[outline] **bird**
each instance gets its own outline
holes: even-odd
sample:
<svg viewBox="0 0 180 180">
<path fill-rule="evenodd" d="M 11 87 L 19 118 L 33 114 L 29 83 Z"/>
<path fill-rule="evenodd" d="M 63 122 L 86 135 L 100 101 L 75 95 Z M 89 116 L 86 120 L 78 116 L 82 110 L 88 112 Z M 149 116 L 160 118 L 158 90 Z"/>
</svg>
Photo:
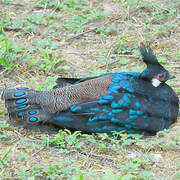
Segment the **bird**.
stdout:
<svg viewBox="0 0 180 180">
<path fill-rule="evenodd" d="M 12 89 L 5 89 L 2 94 L 2 98 L 5 102 L 5 106 L 7 110 L 10 119 L 13 119 L 35 125 L 40 124 L 45 122 L 56 125 L 60 128 L 64 128 L 72 130 L 78 130 L 85 133 L 105 133 L 110 134 L 113 132 L 120 132 L 132 134 L 154 135 L 159 131 L 169 128 L 172 124 L 176 122 L 179 108 L 179 101 L 178 97 L 171 87 L 165 83 L 166 81 L 176 77 L 172 75 L 159 63 L 157 58 L 151 47 L 141 44 L 139 47 L 143 62 L 146 64 L 146 68 L 141 72 L 120 72 L 108 73 L 97 76 L 84 78 L 58 78 L 56 86 L 52 90 L 46 91 L 39 91 L 25 87 L 20 87 Z"/>
</svg>

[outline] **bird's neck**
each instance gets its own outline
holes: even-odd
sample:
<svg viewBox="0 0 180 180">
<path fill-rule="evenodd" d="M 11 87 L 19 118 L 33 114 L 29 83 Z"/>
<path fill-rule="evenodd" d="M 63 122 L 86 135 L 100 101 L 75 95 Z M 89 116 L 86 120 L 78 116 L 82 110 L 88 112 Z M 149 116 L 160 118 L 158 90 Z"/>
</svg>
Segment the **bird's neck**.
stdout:
<svg viewBox="0 0 180 180">
<path fill-rule="evenodd" d="M 152 78 L 151 75 L 152 77 L 151 72 L 151 71 L 149 67 L 148 67 L 140 74 L 140 78 L 146 81 L 147 81 L 151 82 Z"/>
</svg>

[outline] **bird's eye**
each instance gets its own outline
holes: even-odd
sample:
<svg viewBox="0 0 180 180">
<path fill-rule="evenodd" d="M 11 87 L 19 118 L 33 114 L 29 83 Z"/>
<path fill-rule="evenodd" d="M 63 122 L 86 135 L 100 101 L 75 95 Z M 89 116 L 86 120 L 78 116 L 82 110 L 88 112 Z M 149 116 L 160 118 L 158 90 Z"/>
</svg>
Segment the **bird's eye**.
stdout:
<svg viewBox="0 0 180 180">
<path fill-rule="evenodd" d="M 164 76 L 164 74 L 159 74 L 159 78 L 163 78 Z"/>
<path fill-rule="evenodd" d="M 160 73 L 156 76 L 156 80 L 157 79 L 162 82 L 165 81 L 166 75 L 166 73 Z"/>
</svg>

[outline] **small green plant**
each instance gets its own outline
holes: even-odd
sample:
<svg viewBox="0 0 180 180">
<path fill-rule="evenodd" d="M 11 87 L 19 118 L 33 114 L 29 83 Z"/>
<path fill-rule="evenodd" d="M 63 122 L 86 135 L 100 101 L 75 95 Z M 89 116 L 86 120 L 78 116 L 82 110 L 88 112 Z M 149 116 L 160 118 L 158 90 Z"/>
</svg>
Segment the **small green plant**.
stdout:
<svg viewBox="0 0 180 180">
<path fill-rule="evenodd" d="M 175 179 L 178 180 L 180 179 L 180 169 L 176 174 Z"/>
<path fill-rule="evenodd" d="M 96 9 L 89 8 L 88 10 L 89 14 L 89 15 L 91 18 L 92 19 L 101 19 L 101 18 L 109 15 L 113 12 L 109 11 L 103 12 Z M 114 28 L 113 26 L 112 28 Z"/>
<path fill-rule="evenodd" d="M 0 129 L 8 129 L 10 125 L 11 124 L 5 123 L 1 124 L 0 125 Z"/>
<path fill-rule="evenodd" d="M 86 3 L 87 5 L 86 1 L 82 0 L 63 0 L 60 2 L 57 0 L 34 0 L 32 3 L 32 5 L 36 7 L 45 8 L 49 7 L 54 8 L 57 10 L 61 10 L 67 12 L 74 12 L 81 9 L 85 8 Z"/>
<path fill-rule="evenodd" d="M 43 14 L 37 14 L 35 15 L 29 15 L 31 16 L 28 15 L 24 17 L 24 21 L 29 21 L 31 23 L 38 25 L 47 25 L 47 23 L 46 16 Z"/>
<path fill-rule="evenodd" d="M 59 54 L 55 52 L 50 52 L 52 51 L 46 48 L 44 51 L 44 49 L 40 49 L 40 51 L 43 56 L 42 58 L 37 61 L 42 61 L 40 62 L 44 61 L 44 63 L 40 64 L 40 68 L 41 70 L 45 70 L 45 72 L 49 72 L 50 70 L 53 71 L 60 69 L 63 69 L 63 66 L 62 67 L 60 66 L 56 68 L 56 64 L 62 62 L 66 61 L 65 60 L 65 57 L 64 56 L 60 57 L 59 58 Z M 66 67 L 64 68 L 65 70 L 66 68 Z"/>
<path fill-rule="evenodd" d="M 53 45 L 51 49 L 47 48 L 49 47 L 43 48 L 40 47 L 38 50 L 39 50 L 40 56 L 34 57 L 35 58 L 31 57 L 32 58 L 29 63 L 29 59 L 26 57 L 27 58 L 23 60 L 26 61 L 27 61 L 29 67 L 34 67 L 34 71 L 39 70 L 41 70 L 47 73 L 52 72 L 56 72 L 62 70 L 68 70 L 70 67 L 66 65 L 63 65 L 61 64 L 65 62 L 65 57 L 60 54 L 59 51 L 60 50 L 54 50 Z"/>
<path fill-rule="evenodd" d="M 79 141 L 78 137 L 82 136 L 81 135 L 81 131 L 76 131 L 72 133 L 70 130 L 66 129 L 64 131 L 66 132 L 65 139 L 67 149 L 68 147 L 75 148 L 80 148 L 84 143 L 80 141 Z"/>
<path fill-rule="evenodd" d="M 82 9 L 82 10 L 86 8 L 87 2 L 83 0 L 69 0 L 71 1 L 67 0 L 63 0 L 62 3 L 61 7 L 60 5 L 59 8 L 60 9 L 61 9 L 67 12 L 74 12 Z"/>
<path fill-rule="evenodd" d="M 120 177 L 119 173 L 115 174 L 110 170 L 106 170 L 105 173 L 105 175 L 97 179 L 100 180 L 122 180 L 121 175 Z"/>
<path fill-rule="evenodd" d="M 171 138 L 173 139 L 172 140 L 168 142 L 167 146 L 168 146 L 173 149 L 178 149 L 180 146 L 180 137 L 175 136 Z"/>
<path fill-rule="evenodd" d="M 115 52 L 118 54 L 133 55 L 138 55 L 141 53 L 139 53 L 137 45 L 132 45 L 129 47 L 125 44 L 129 43 L 133 43 L 133 40 L 130 40 L 125 37 L 122 37 L 121 39 L 117 41 L 116 45 L 117 49 L 116 47 Z"/>
<path fill-rule="evenodd" d="M 17 154 L 18 161 L 19 159 L 21 161 L 26 159 L 27 155 L 26 153 L 21 152 Z"/>
<path fill-rule="evenodd" d="M 176 53 L 175 59 L 178 60 L 180 60 L 180 51 L 179 49 Z"/>
<path fill-rule="evenodd" d="M 78 175 L 73 175 L 72 178 L 72 180 L 81 180 L 90 179 L 92 176 L 94 172 L 93 170 L 89 170 L 87 173 L 83 173 L 79 168 L 76 168 L 77 174 Z"/>
<path fill-rule="evenodd" d="M 21 54 L 24 50 L 24 49 L 13 43 L 12 39 L 5 35 L 3 31 L 1 29 L 0 31 L 0 64 L 5 67 L 8 68 L 12 67 L 11 68 L 11 69 L 16 67 L 18 65 L 14 63 L 16 62 L 15 61 L 20 58 L 20 52 Z"/>
<path fill-rule="evenodd" d="M 11 0 L 2 0 L 3 5 L 8 5 L 9 4 Z"/>
<path fill-rule="evenodd" d="M 65 150 L 61 152 L 64 152 L 68 153 L 68 152 L 74 149 L 80 148 L 84 143 L 85 142 L 79 141 L 78 137 L 82 136 L 80 131 L 76 131 L 73 133 L 69 130 L 65 129 L 64 131 L 62 130 L 59 131 L 57 135 L 56 133 L 52 138 L 43 137 L 42 140 L 44 141 L 42 141 L 44 145 L 48 143 L 59 147 Z"/>
<path fill-rule="evenodd" d="M 4 133 L 0 134 L 0 138 L 1 140 L 6 139 L 12 136 L 12 132 L 10 131 L 5 132 L 7 131 L 3 132 Z"/>
<path fill-rule="evenodd" d="M 0 156 L 0 163 L 3 164 L 7 165 L 8 164 L 6 160 L 6 159 L 8 155 L 12 150 L 13 149 L 16 147 L 19 142 L 16 143 L 9 148 L 4 154 L 0 154 L 1 158 Z"/>
<path fill-rule="evenodd" d="M 82 33 L 84 28 L 84 26 L 87 22 L 88 24 L 88 20 L 87 16 L 86 16 L 82 14 L 77 14 L 79 15 L 76 15 L 68 20 L 68 22 L 66 26 L 65 26 L 66 28 L 71 30 L 75 33 Z"/>
<path fill-rule="evenodd" d="M 83 134 L 82 136 L 86 138 L 89 142 L 93 143 L 97 143 L 97 141 L 93 135 L 87 134 Z"/>
<path fill-rule="evenodd" d="M 21 166 L 19 170 L 15 172 L 17 173 L 17 174 L 16 178 L 25 179 L 33 179 L 33 180 L 38 178 L 44 178 L 45 177 L 50 180 L 59 179 L 72 178 L 72 174 L 74 171 L 75 173 L 77 168 L 72 164 L 74 162 L 72 161 L 68 161 L 68 162 L 64 160 L 65 161 L 60 162 L 52 163 L 48 165 L 39 164 L 35 164 L 33 167 L 27 167 Z"/>
<path fill-rule="evenodd" d="M 153 173 L 151 171 L 143 170 L 144 168 L 148 168 L 150 164 L 149 162 L 142 159 L 134 159 L 134 160 L 128 163 L 126 163 L 120 167 L 121 171 L 125 173 L 127 175 L 124 175 L 124 180 L 126 176 L 126 178 L 130 178 L 128 177 L 132 178 L 141 178 L 147 180 L 153 179 Z"/>
<path fill-rule="evenodd" d="M 56 81 L 58 77 L 57 75 L 53 76 L 49 76 L 42 82 L 40 82 L 36 79 L 38 78 L 34 78 L 33 80 L 35 84 L 36 89 L 41 91 L 44 90 L 52 90 L 55 85 L 56 85 Z"/>
<path fill-rule="evenodd" d="M 5 30 L 16 31 L 16 32 L 22 29 L 23 25 L 23 21 L 18 17 L 16 17 L 16 20 L 15 18 L 13 22 L 10 17 L 4 17 L 2 14 L 2 18 L 0 14 L 0 16 L 1 17 L 0 22 L 0 28 L 4 28 Z"/>
</svg>

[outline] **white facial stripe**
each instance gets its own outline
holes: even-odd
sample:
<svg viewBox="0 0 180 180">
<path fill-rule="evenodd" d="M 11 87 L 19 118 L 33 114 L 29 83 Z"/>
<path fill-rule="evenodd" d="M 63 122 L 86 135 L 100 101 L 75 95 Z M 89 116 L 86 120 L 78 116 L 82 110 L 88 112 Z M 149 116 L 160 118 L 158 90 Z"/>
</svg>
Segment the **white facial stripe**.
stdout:
<svg viewBox="0 0 180 180">
<path fill-rule="evenodd" d="M 155 78 L 152 79 L 152 84 L 154 87 L 158 87 L 161 83 L 162 82 Z"/>
</svg>

